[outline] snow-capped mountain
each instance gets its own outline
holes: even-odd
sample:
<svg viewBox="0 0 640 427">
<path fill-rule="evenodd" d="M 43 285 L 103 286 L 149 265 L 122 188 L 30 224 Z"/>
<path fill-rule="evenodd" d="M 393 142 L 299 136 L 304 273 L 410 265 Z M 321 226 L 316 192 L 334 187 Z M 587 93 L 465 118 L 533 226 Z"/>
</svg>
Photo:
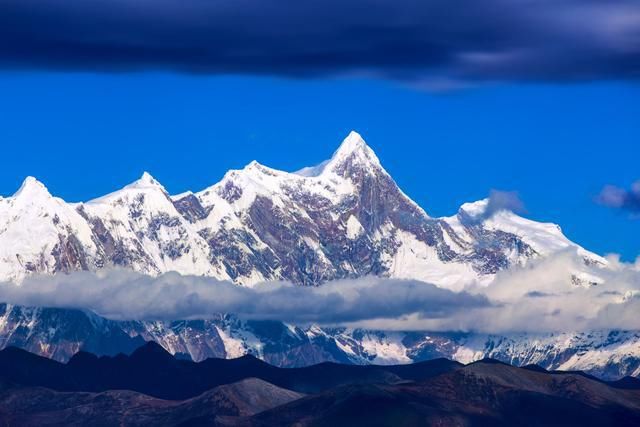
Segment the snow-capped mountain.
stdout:
<svg viewBox="0 0 640 427">
<path fill-rule="evenodd" d="M 585 270 L 566 273 L 575 285 L 588 286 L 599 283 L 598 268 L 608 268 L 608 262 L 567 239 L 557 225 L 538 223 L 505 210 L 494 209 L 489 199 L 463 205 L 453 217 L 433 218 L 401 191 L 359 134 L 352 132 L 328 161 L 291 173 L 275 170 L 251 161 L 243 170 L 230 170 L 219 182 L 203 190 L 172 196 L 149 174 L 111 194 L 83 203 L 68 203 L 50 194 L 45 186 L 30 176 L 13 196 L 0 199 L 0 280 L 20 283 L 27 275 L 102 269 L 114 266 L 154 275 L 169 271 L 207 276 L 249 286 L 272 280 L 287 280 L 299 285 L 320 285 L 328 280 L 373 275 L 422 280 L 457 291 L 470 283 L 489 285 L 499 271 L 564 251 L 574 251 L 583 259 Z M 78 310 L 17 307 L 0 303 L 0 347 L 14 345 L 64 361 L 80 349 L 107 355 L 130 351 L 145 340 L 155 340 L 173 353 L 185 353 L 197 361 L 212 356 L 232 358 L 249 352 L 280 366 L 302 365 L 329 360 L 357 363 L 404 363 L 442 356 L 466 362 L 488 356 L 519 364 L 537 363 L 547 368 L 582 369 L 608 377 L 640 373 L 640 333 L 597 331 L 591 333 L 491 336 L 484 334 L 458 334 L 411 332 L 381 332 L 338 328 L 298 327 L 277 322 L 246 322 L 227 315 L 213 320 L 162 322 L 117 322 Z"/>
<path fill-rule="evenodd" d="M 332 279 L 377 275 L 416 279 L 457 290 L 470 282 L 489 283 L 497 271 L 569 248 L 580 251 L 586 262 L 605 264 L 604 260 L 569 241 L 556 225 L 536 223 L 504 210 L 486 216 L 488 200 L 463 205 L 455 217 L 432 218 L 400 190 L 371 149 L 357 133 L 351 132 L 329 161 L 291 173 L 275 170 L 253 161 L 241 170 L 230 170 L 220 182 L 199 192 L 172 196 L 147 172 L 137 181 L 113 193 L 85 203 L 68 203 L 51 195 L 43 184 L 29 176 L 13 197 L 0 199 L 0 280 L 20 282 L 27 274 L 96 270 L 113 265 L 153 275 L 169 271 L 231 280 L 239 284 L 251 285 L 270 280 L 285 280 L 302 285 L 317 285 Z"/>
</svg>

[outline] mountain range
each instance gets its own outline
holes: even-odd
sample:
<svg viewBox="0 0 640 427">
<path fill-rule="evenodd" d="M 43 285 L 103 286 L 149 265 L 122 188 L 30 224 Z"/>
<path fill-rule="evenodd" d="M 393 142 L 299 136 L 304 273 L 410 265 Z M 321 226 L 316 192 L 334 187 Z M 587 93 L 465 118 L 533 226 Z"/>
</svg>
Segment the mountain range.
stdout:
<svg viewBox="0 0 640 427">
<path fill-rule="evenodd" d="M 140 179 L 111 194 L 83 203 L 68 203 L 50 194 L 44 185 L 32 177 L 27 177 L 14 196 L 0 199 L 0 280 L 20 282 L 29 274 L 97 270 L 107 267 L 122 267 L 152 275 L 173 271 L 183 274 L 208 276 L 248 286 L 271 280 L 284 280 L 301 285 L 318 285 L 329 280 L 370 275 L 416 279 L 455 289 L 473 280 L 488 283 L 497 271 L 570 248 L 580 251 L 587 263 L 607 264 L 605 260 L 569 241 L 556 225 L 535 223 L 507 211 L 494 212 L 489 200 L 466 204 L 452 217 L 432 218 L 400 190 L 371 149 L 357 133 L 351 132 L 329 161 L 292 173 L 273 170 L 254 161 L 241 170 L 230 170 L 220 182 L 199 192 L 170 195 L 158 181 L 145 172 Z"/>
<path fill-rule="evenodd" d="M 270 281 L 286 281 L 301 286 L 320 286 L 330 280 L 377 276 L 424 281 L 456 292 L 473 283 L 488 287 L 499 272 L 565 252 L 575 253 L 583 262 L 575 271 L 568 271 L 566 279 L 574 286 L 591 287 L 602 283 L 598 273 L 609 268 L 609 261 L 568 240 L 557 225 L 532 221 L 506 209 L 492 198 L 462 205 L 453 217 L 432 218 L 399 188 L 361 136 L 352 131 L 328 161 L 292 173 L 275 170 L 253 161 L 241 170 L 230 170 L 219 182 L 201 191 L 172 195 L 149 174 L 115 192 L 88 202 L 69 203 L 50 194 L 44 185 L 30 176 L 13 196 L 0 199 L 0 280 L 19 284 L 32 275 L 123 268 L 154 276 L 169 272 L 210 277 L 252 287 Z M 145 321 L 113 321 L 85 310 L 0 305 L 0 347 L 18 346 L 65 362 L 81 349 L 101 354 L 129 353 L 145 341 L 155 341 L 174 354 L 184 354 L 197 361 L 210 357 L 235 357 L 250 353 L 279 366 L 298 366 L 325 361 L 352 363 L 405 363 L 444 357 L 467 362 L 488 356 L 520 365 L 535 363 L 549 369 L 580 369 L 608 378 L 640 374 L 640 331 L 593 331 L 576 333 L 495 335 L 467 333 L 392 332 L 290 325 L 279 322 L 248 321 L 221 314 L 205 320 Z"/>
</svg>

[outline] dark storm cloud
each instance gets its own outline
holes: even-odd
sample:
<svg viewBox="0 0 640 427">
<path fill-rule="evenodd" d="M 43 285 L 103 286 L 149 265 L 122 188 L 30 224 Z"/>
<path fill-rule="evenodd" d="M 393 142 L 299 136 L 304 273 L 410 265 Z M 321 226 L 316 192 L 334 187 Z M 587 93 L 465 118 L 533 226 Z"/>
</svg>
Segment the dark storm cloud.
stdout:
<svg viewBox="0 0 640 427">
<path fill-rule="evenodd" d="M 636 181 L 629 190 L 611 185 L 605 186 L 595 200 L 602 205 L 617 209 L 625 210 L 635 214 L 640 214 L 640 181 Z"/>
<path fill-rule="evenodd" d="M 402 80 L 435 88 L 484 81 L 574 81 L 600 79 L 638 79 L 640 69 L 640 2 L 624 0 L 485 0 L 395 0 L 256 1 L 252 0 L 66 0 L 0 0 L 0 64 L 3 68 L 120 71 L 162 69 L 196 73 L 238 73 L 306 77 L 347 76 L 368 76 Z"/>
</svg>

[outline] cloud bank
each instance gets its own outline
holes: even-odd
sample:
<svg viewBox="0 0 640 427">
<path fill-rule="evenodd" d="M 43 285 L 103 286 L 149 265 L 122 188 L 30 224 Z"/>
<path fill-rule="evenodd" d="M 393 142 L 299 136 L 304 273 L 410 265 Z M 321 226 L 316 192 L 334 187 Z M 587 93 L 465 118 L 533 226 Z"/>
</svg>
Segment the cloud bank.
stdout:
<svg viewBox="0 0 640 427">
<path fill-rule="evenodd" d="M 319 287 L 300 287 L 285 283 L 265 283 L 249 288 L 207 278 L 168 273 L 154 278 L 123 270 L 108 270 L 97 273 L 81 272 L 64 275 L 32 277 L 19 286 L 10 283 L 0 284 L 0 301 L 19 305 L 87 309 L 105 317 L 118 320 L 167 320 L 211 318 L 218 313 L 232 313 L 242 318 L 261 320 L 277 320 L 301 325 L 316 324 L 331 326 L 338 325 L 384 330 L 460 331 L 494 333 L 527 332 L 533 333 L 579 331 L 598 329 L 640 330 L 640 260 L 633 264 L 620 262 L 616 257 L 609 257 L 607 267 L 586 266 L 583 259 L 574 252 L 566 252 L 528 266 L 499 273 L 494 282 L 486 288 L 472 283 L 463 292 L 454 292 L 423 282 L 372 277 L 333 281 Z"/>
<path fill-rule="evenodd" d="M 537 262 L 527 267 L 500 272 L 492 284 L 484 288 L 467 288 L 468 292 L 486 297 L 492 303 L 483 307 L 475 307 L 446 318 L 418 320 L 418 324 L 440 330 L 464 330 L 494 333 L 523 332 L 552 332 L 585 331 L 600 329 L 640 330 L 640 317 L 635 310 L 640 309 L 640 261 L 632 264 L 620 262 L 618 257 L 610 256 L 606 267 L 586 266 L 583 258 L 573 251 L 567 251 Z"/>
<path fill-rule="evenodd" d="M 235 73 L 303 77 L 364 76 L 394 79 L 434 88 L 489 81 L 582 81 L 604 79 L 638 79 L 640 75 L 640 3 L 633 0 L 485 0 L 462 0 L 452 3 L 446 0 L 399 0 L 395 1 L 367 0 L 304 2 L 289 0 L 274 1 L 132 0 L 94 0 L 42 1 L 4 0 L 0 2 L 0 66 L 5 68 L 71 70 L 124 71 L 161 69 L 193 73 Z"/>
<path fill-rule="evenodd" d="M 195 276 L 183 276 L 177 273 L 166 273 L 156 278 L 125 270 L 105 270 L 97 273 L 78 272 L 67 275 L 39 276 L 27 279 L 19 286 L 9 283 L 0 284 L 0 301 L 18 305 L 86 309 L 108 318 L 122 320 L 165 320 L 210 318 L 218 313 L 232 313 L 244 318 L 306 323 L 338 324 L 380 318 L 397 318 L 409 314 L 434 318 L 449 316 L 457 311 L 488 305 L 484 297 L 463 292 L 455 293 L 423 282 L 366 277 L 356 280 L 338 280 L 319 287 L 303 287 L 281 282 L 267 282 L 251 288 L 236 285 L 230 282 Z"/>
</svg>

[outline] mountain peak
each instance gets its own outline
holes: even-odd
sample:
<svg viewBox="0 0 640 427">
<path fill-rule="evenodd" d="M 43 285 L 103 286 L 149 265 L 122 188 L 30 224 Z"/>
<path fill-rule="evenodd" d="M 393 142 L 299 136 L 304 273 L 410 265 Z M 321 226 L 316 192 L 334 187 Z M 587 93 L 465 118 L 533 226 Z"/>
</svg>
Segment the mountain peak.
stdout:
<svg viewBox="0 0 640 427">
<path fill-rule="evenodd" d="M 249 171 L 254 170 L 261 171 L 265 169 L 269 169 L 269 168 L 261 164 L 255 160 L 254 160 L 249 163 L 242 169 L 245 171 Z"/>
<path fill-rule="evenodd" d="M 360 134 L 355 131 L 351 131 L 347 137 L 343 141 L 337 150 L 333 154 L 331 161 L 340 160 L 347 158 L 353 155 L 370 158 L 368 159 L 378 161 L 377 157 L 371 148 L 367 144 Z"/>
<path fill-rule="evenodd" d="M 164 188 L 152 175 L 145 171 L 144 171 L 141 177 L 137 180 L 130 184 L 125 187 L 127 188 L 159 188 L 164 190 Z"/>
<path fill-rule="evenodd" d="M 12 197 L 35 197 L 39 196 L 44 197 L 52 197 L 45 185 L 32 176 L 27 176 L 18 190 Z"/>
<path fill-rule="evenodd" d="M 110 203 L 117 200 L 141 193 L 161 194 L 165 198 L 170 201 L 169 195 L 163 185 L 147 172 L 145 171 L 140 178 L 123 187 L 121 189 L 87 202 L 84 204 L 91 205 L 106 203 Z"/>
<path fill-rule="evenodd" d="M 336 172 L 344 168 L 345 164 L 354 165 L 359 164 L 364 166 L 368 169 L 379 168 L 381 167 L 380 161 L 372 149 L 366 143 L 359 133 L 352 131 L 343 141 L 323 170 L 329 170 Z"/>
<path fill-rule="evenodd" d="M 466 215 L 472 218 L 480 217 L 484 216 L 488 208 L 489 203 L 489 199 L 485 198 L 474 202 L 468 202 L 463 204 L 459 209 L 458 214 Z"/>
<path fill-rule="evenodd" d="M 172 362 L 174 361 L 173 356 L 165 349 L 161 345 L 154 341 L 147 341 L 146 343 L 139 347 L 130 355 L 130 359 L 136 359 L 149 361 L 154 360 L 168 360 Z"/>
<path fill-rule="evenodd" d="M 343 141 L 336 152 L 337 153 L 351 153 L 359 149 L 368 148 L 367 144 L 359 133 L 355 131 L 351 131 L 348 135 Z"/>
<path fill-rule="evenodd" d="M 144 171 L 142 175 L 138 181 L 142 183 L 148 184 L 151 185 L 159 185 L 158 181 L 154 179 L 152 175 L 148 172 Z"/>
<path fill-rule="evenodd" d="M 328 171 L 336 172 L 340 175 L 339 170 L 343 168 L 347 162 L 353 164 L 362 164 L 368 169 L 377 168 L 381 168 L 380 161 L 372 149 L 367 144 L 360 134 L 355 131 L 351 131 L 347 137 L 342 142 L 331 158 L 315 166 L 304 168 L 296 172 L 296 174 L 309 177 L 318 176 Z"/>
</svg>

